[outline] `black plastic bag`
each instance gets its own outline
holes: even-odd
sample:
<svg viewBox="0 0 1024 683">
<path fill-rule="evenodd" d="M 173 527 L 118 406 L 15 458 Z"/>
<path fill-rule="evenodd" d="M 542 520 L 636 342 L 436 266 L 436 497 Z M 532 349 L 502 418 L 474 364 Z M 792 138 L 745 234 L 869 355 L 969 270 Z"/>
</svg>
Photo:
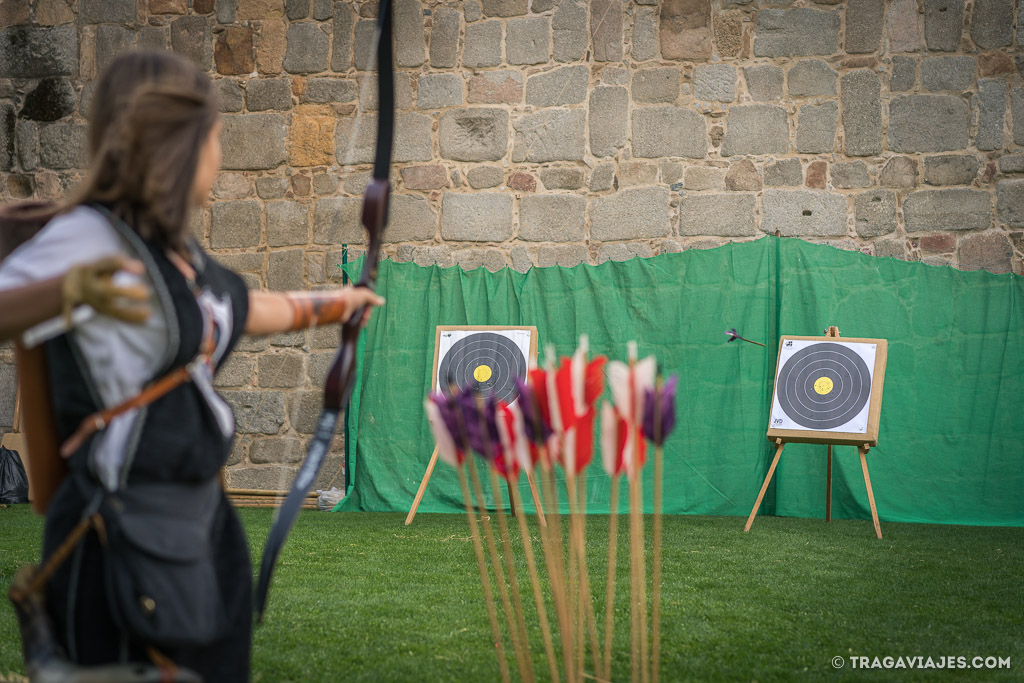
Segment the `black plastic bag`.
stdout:
<svg viewBox="0 0 1024 683">
<path fill-rule="evenodd" d="M 5 504 L 28 503 L 28 482 L 27 475 L 18 452 L 0 446 L 0 504 Z"/>
</svg>

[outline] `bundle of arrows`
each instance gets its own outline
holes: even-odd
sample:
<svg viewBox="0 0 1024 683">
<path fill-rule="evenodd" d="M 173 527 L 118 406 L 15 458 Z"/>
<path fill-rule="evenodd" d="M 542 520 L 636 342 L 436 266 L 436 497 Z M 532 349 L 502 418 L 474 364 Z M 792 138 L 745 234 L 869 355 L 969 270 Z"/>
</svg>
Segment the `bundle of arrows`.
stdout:
<svg viewBox="0 0 1024 683">
<path fill-rule="evenodd" d="M 629 646 L 632 681 L 659 681 L 660 582 L 663 443 L 675 425 L 676 376 L 663 382 L 652 356 L 638 361 L 636 343 L 628 344 L 628 362 L 607 362 L 604 356 L 589 359 L 587 338 L 583 335 L 575 352 L 556 367 L 553 349 L 548 347 L 544 367 L 529 370 L 527 381 L 518 381 L 518 398 L 510 405 L 470 389 L 451 386 L 447 391 L 430 395 L 424 404 L 441 458 L 457 470 L 502 681 L 512 678 L 505 647 L 507 635 L 520 680 L 535 681 L 534 655 L 546 661 L 550 681 L 580 683 L 583 679 L 613 681 L 614 615 L 618 537 L 618 498 L 621 474 L 628 482 L 629 516 L 631 640 Z M 598 398 L 605 392 L 606 372 L 611 399 L 601 406 L 600 441 L 603 467 L 610 479 L 610 508 L 604 624 L 597 622 L 587 560 L 585 471 L 593 459 Z M 516 518 L 544 655 L 528 637 L 523 594 L 516 573 L 516 554 L 504 508 L 501 479 L 507 481 L 510 508 Z M 543 589 L 529 524 L 519 499 L 517 480 L 520 472 L 539 473 L 541 514 L 537 524 L 546 577 Z M 645 552 L 642 474 L 649 439 L 654 447 L 652 559 Z M 480 457 L 492 490 L 497 535 L 493 528 L 475 455 Z M 563 487 L 568 503 L 568 521 L 560 519 L 560 500 Z M 650 560 L 652 578 L 649 614 L 647 568 Z"/>
</svg>

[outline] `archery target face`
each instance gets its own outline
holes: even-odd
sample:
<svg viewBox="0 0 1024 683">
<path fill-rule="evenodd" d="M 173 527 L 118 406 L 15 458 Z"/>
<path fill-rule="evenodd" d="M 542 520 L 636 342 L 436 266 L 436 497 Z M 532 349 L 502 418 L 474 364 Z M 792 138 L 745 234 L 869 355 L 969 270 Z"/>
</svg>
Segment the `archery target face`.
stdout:
<svg viewBox="0 0 1024 683">
<path fill-rule="evenodd" d="M 770 422 L 770 427 L 774 429 L 854 433 L 863 434 L 867 432 L 869 407 L 876 350 L 876 344 L 785 339 L 780 352 Z"/>
<path fill-rule="evenodd" d="M 488 394 L 493 392 L 496 398 L 510 404 L 516 400 L 518 393 L 514 381 L 516 377 L 525 379 L 528 367 L 527 359 L 530 347 L 530 330 L 507 330 L 485 331 L 450 330 L 440 332 L 438 372 L 435 388 L 439 391 L 452 380 L 461 389 L 469 388 Z"/>
</svg>

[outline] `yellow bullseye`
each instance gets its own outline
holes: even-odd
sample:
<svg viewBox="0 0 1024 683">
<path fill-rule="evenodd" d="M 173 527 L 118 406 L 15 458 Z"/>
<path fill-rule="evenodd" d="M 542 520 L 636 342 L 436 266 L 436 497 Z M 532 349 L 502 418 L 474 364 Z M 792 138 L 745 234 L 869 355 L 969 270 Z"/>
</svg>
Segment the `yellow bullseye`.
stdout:
<svg viewBox="0 0 1024 683">
<path fill-rule="evenodd" d="M 491 368 L 486 365 L 479 365 L 473 372 L 474 379 L 478 382 L 484 382 L 491 378 L 492 372 Z"/>
<path fill-rule="evenodd" d="M 834 386 L 833 382 L 830 378 L 823 376 L 817 379 L 814 384 L 814 390 L 820 395 L 825 395 L 831 392 Z"/>
</svg>

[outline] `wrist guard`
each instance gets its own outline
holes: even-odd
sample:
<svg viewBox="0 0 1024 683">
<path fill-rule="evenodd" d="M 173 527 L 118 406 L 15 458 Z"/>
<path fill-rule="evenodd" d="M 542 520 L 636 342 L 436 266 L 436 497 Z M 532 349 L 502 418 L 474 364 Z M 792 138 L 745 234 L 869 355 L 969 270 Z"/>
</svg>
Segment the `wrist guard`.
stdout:
<svg viewBox="0 0 1024 683">
<path fill-rule="evenodd" d="M 294 331 L 329 323 L 342 322 L 347 319 L 349 311 L 349 303 L 346 290 L 337 290 L 326 292 L 288 292 L 284 293 L 285 298 L 292 310 L 292 320 L 287 331 Z"/>
</svg>

